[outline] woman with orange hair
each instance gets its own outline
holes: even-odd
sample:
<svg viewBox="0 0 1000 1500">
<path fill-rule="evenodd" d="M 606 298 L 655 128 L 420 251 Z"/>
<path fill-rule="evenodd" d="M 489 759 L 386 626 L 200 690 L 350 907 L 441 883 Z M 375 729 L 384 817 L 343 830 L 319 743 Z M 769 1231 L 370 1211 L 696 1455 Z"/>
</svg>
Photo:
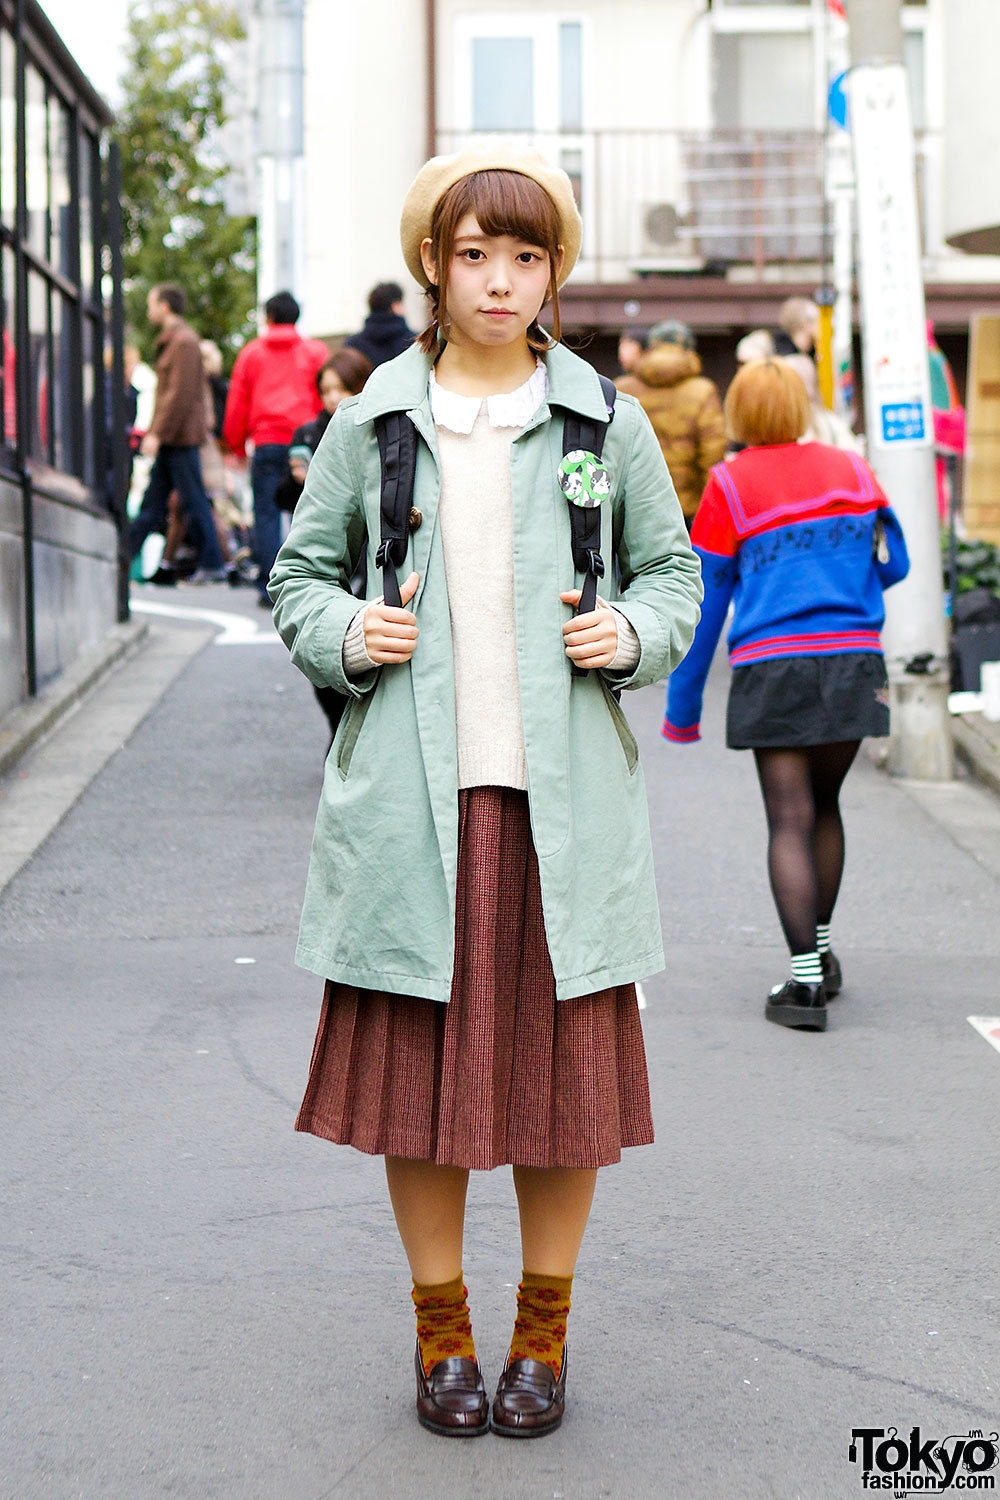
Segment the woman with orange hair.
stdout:
<svg viewBox="0 0 1000 1500">
<path fill-rule="evenodd" d="M 810 423 L 809 396 L 798 373 L 779 358 L 744 366 L 727 393 L 725 408 L 730 435 L 746 449 L 712 470 L 691 538 L 701 561 L 706 598 L 692 650 L 670 678 L 662 735 L 677 744 L 698 741 L 703 687 L 731 600 L 735 608 L 728 643 L 732 675 L 727 717 L 727 745 L 754 752 L 768 822 L 768 871 L 778 913 L 791 956 L 791 976 L 769 994 L 764 1015 L 778 1025 L 824 1031 L 827 999 L 840 992 L 841 969 L 830 948 L 830 926 L 843 872 L 844 835 L 839 806 L 839 791 L 863 737 L 888 735 L 888 683 L 879 634 L 884 619 L 883 590 L 904 577 L 909 567 L 903 533 L 871 468 L 854 453 L 800 440 Z"/>
</svg>

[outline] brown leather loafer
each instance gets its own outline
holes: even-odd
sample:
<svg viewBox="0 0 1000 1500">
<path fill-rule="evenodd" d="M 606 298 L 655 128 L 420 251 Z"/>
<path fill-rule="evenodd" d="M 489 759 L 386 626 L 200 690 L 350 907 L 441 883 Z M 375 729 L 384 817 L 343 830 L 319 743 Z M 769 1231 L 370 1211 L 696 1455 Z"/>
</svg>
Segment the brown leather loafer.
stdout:
<svg viewBox="0 0 1000 1500">
<path fill-rule="evenodd" d="M 415 1359 L 418 1419 L 425 1428 L 440 1435 L 454 1437 L 480 1436 L 490 1430 L 489 1401 L 478 1362 L 467 1358 L 452 1357 L 439 1361 L 432 1366 L 429 1376 L 425 1374 L 418 1344 Z"/>
<path fill-rule="evenodd" d="M 567 1366 L 567 1354 L 564 1348 L 561 1370 L 557 1378 L 548 1364 L 526 1357 L 507 1362 L 498 1384 L 492 1414 L 493 1431 L 503 1436 L 527 1438 L 541 1436 L 556 1429 L 561 1423 L 565 1408 L 565 1386 Z"/>
</svg>

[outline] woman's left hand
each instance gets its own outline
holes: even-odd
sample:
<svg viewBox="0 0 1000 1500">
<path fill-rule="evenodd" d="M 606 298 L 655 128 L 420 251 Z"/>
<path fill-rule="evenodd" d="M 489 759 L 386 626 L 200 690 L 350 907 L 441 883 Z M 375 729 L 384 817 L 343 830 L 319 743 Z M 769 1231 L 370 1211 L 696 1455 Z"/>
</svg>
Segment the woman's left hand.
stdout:
<svg viewBox="0 0 1000 1500">
<path fill-rule="evenodd" d="M 609 667 L 618 651 L 618 630 L 616 612 L 602 599 L 598 597 L 596 610 L 584 615 L 575 615 L 562 626 L 566 653 L 577 666 L 586 669 L 597 669 Z M 559 594 L 563 603 L 575 607 L 580 602 L 582 590 L 573 590 Z"/>
</svg>

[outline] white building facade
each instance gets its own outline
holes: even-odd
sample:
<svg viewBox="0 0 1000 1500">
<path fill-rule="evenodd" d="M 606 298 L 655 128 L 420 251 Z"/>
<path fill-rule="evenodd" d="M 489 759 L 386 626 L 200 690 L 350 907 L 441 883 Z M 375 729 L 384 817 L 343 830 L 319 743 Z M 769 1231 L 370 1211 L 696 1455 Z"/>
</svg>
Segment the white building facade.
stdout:
<svg viewBox="0 0 1000 1500">
<path fill-rule="evenodd" d="M 419 325 L 423 308 L 398 254 L 398 212 L 406 188 L 426 155 L 504 136 L 535 145 L 569 172 L 578 188 L 585 229 L 582 258 L 562 298 L 568 326 L 596 331 L 672 313 L 710 331 L 770 322 L 779 299 L 831 279 L 834 217 L 825 186 L 840 130 L 830 119 L 830 83 L 847 66 L 847 26 L 830 0 L 582 0 L 563 6 L 511 0 L 504 4 L 459 0 L 305 0 L 305 307 L 310 332 L 335 337 L 360 326 L 370 285 L 391 278 L 405 286 L 411 321 Z M 928 301 L 941 326 L 964 327 L 972 304 L 1000 284 L 1000 259 L 966 255 L 945 243 L 955 213 L 944 189 L 957 144 L 967 147 L 971 108 L 948 82 L 962 72 L 955 48 L 968 47 L 969 27 L 955 22 L 954 0 L 904 0 L 905 54 L 919 148 L 919 183 Z M 962 0 L 963 7 L 997 8 L 994 0 Z"/>
</svg>

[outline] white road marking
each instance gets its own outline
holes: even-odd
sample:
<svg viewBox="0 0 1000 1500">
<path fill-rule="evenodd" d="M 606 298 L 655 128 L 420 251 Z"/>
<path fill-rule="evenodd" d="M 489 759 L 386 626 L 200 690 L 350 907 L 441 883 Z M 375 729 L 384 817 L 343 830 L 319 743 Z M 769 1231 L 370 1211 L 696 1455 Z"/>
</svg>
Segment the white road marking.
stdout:
<svg viewBox="0 0 1000 1500">
<path fill-rule="evenodd" d="M 1000 1053 L 1000 1017 L 971 1016 L 966 1019 L 980 1035 L 996 1050 Z"/>
<path fill-rule="evenodd" d="M 635 986 L 638 1005 L 638 1009 L 643 1010 L 647 1008 L 647 1002 L 645 992 L 641 983 L 637 982 Z"/>
<path fill-rule="evenodd" d="M 263 630 L 259 629 L 255 621 L 240 614 L 210 609 L 167 604 L 134 597 L 130 601 L 130 609 L 135 612 L 182 620 L 203 621 L 219 627 L 221 631 L 211 644 L 219 646 L 246 645 L 282 645 L 280 638 L 270 624 Z"/>
</svg>

